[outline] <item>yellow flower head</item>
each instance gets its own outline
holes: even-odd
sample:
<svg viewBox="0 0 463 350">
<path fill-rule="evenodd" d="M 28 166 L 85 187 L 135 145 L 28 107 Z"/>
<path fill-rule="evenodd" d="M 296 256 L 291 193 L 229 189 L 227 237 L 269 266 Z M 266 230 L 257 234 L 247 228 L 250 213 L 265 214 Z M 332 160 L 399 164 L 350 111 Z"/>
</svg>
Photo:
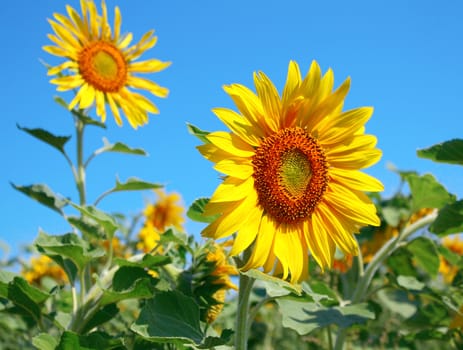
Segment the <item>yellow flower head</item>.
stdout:
<svg viewBox="0 0 463 350">
<path fill-rule="evenodd" d="M 456 275 L 459 269 L 458 267 L 451 264 L 447 261 L 444 257 L 440 256 L 440 262 L 439 271 L 443 276 L 445 283 L 451 283 Z M 442 239 L 442 245 L 448 249 L 452 252 L 458 255 L 463 256 L 463 241 L 459 235 L 457 235 L 452 237 L 448 236 Z"/>
<path fill-rule="evenodd" d="M 170 226 L 173 226 L 181 231 L 184 220 L 183 214 L 184 212 L 184 208 L 181 202 L 181 196 L 177 193 L 166 194 L 163 190 L 157 190 L 156 192 L 158 199 L 154 204 L 148 204 L 144 210 L 145 222 L 148 223 L 156 229 L 162 232 Z"/>
<path fill-rule="evenodd" d="M 29 283 L 37 285 L 41 285 L 41 279 L 46 276 L 53 278 L 57 283 L 61 284 L 65 283 L 68 279 L 66 274 L 63 269 L 50 258 L 44 255 L 41 255 L 37 257 L 31 257 L 30 263 L 30 267 L 23 269 L 22 274 Z"/>
<path fill-rule="evenodd" d="M 49 22 L 54 32 L 47 37 L 56 45 L 44 46 L 43 49 L 48 53 L 68 59 L 63 63 L 50 69 L 47 74 L 57 76 L 50 82 L 57 85 L 57 91 L 79 90 L 69 105 L 69 109 L 76 107 L 85 109 L 95 105 L 97 114 L 105 122 L 107 103 L 118 125 L 122 125 L 120 109 L 134 129 L 148 123 L 148 113 L 159 113 L 157 107 L 148 99 L 142 95 L 131 90 L 132 88 L 145 90 L 159 97 L 167 97 L 168 90 L 149 80 L 137 76 L 138 73 L 154 73 L 162 70 L 169 66 L 171 62 L 163 62 L 156 59 L 134 62 L 147 50 L 153 47 L 157 40 L 153 30 L 146 33 L 138 43 L 130 46 L 133 37 L 132 33 L 121 35 L 121 14 L 119 8 L 115 7 L 113 30 L 108 20 L 106 4 L 102 1 L 102 15 L 98 13 L 95 3 L 91 0 L 81 0 L 81 15 L 70 5 L 66 5 L 67 15 L 55 13 Z"/>
<path fill-rule="evenodd" d="M 138 235 L 139 240 L 136 245 L 137 249 L 143 251 L 144 253 L 148 253 L 152 251 L 158 244 L 160 240 L 160 235 L 159 231 L 155 229 L 151 224 L 145 224 L 141 229 Z M 159 246 L 156 251 L 159 253 L 162 251 L 161 247 Z"/>
<path fill-rule="evenodd" d="M 322 268 L 331 267 L 337 245 L 344 254 L 356 255 L 358 247 L 353 235 L 364 225 L 380 225 L 374 204 L 362 191 L 383 191 L 383 185 L 376 179 L 358 170 L 371 166 L 381 158 L 381 151 L 375 148 L 376 137 L 365 134 L 365 124 L 372 114 L 373 108 L 364 107 L 342 112 L 342 106 L 351 82 L 348 78 L 337 90 L 333 91 L 334 81 L 333 72 L 329 69 L 323 76 L 318 64 L 313 62 L 307 75 L 302 77 L 297 63 L 290 61 L 285 87 L 281 96 L 269 78 L 262 71 L 253 75 L 257 94 L 241 84 L 233 84 L 224 88 L 236 104 L 238 112 L 223 108 L 217 108 L 212 111 L 232 132 L 217 131 L 207 135 L 208 143 L 199 147 L 200 152 L 208 159 L 215 163 L 215 169 L 226 175 L 222 184 L 218 186 L 205 209 L 204 216 L 222 214 L 202 232 L 204 236 L 217 239 L 237 233 L 230 255 L 236 255 L 252 246 L 252 252 L 242 270 L 263 267 L 263 271 L 297 283 L 308 276 L 308 252 Z"/>
</svg>

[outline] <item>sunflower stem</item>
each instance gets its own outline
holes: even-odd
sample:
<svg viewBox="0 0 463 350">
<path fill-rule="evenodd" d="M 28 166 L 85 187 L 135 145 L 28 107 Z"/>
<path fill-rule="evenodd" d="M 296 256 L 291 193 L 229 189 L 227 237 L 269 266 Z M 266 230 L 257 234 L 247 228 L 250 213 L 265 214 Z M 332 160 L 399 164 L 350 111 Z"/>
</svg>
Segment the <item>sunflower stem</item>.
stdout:
<svg viewBox="0 0 463 350">
<path fill-rule="evenodd" d="M 80 206 L 86 205 L 86 200 L 85 177 L 85 170 L 83 158 L 83 145 L 84 129 L 85 125 L 80 119 L 76 118 L 75 120 L 76 134 L 77 159 L 77 175 L 76 182 L 77 188 L 79 195 L 79 202 Z"/>
<path fill-rule="evenodd" d="M 392 238 L 376 253 L 359 280 L 351 298 L 351 304 L 356 304 L 362 302 L 365 298 L 366 293 L 373 277 L 376 272 L 381 265 L 401 244 L 404 241 L 414 233 L 433 222 L 437 216 L 437 211 L 436 211 L 405 227 L 398 236 Z M 344 344 L 347 333 L 347 328 L 341 328 L 338 333 L 334 350 L 341 350 L 344 348 Z"/>
<path fill-rule="evenodd" d="M 239 281 L 239 287 L 238 306 L 236 324 L 235 347 L 236 350 L 246 350 L 247 346 L 249 327 L 248 321 L 249 307 L 249 299 L 255 279 L 247 276 L 243 274 L 240 274 Z"/>
</svg>

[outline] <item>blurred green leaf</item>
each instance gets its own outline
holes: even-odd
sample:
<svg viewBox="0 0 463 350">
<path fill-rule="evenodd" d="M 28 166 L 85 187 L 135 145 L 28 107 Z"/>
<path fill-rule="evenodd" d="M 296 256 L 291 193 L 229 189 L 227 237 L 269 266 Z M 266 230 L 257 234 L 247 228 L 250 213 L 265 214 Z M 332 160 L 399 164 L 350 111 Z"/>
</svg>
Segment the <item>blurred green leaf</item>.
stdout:
<svg viewBox="0 0 463 350">
<path fill-rule="evenodd" d="M 200 327 L 200 312 L 198 306 L 193 299 L 184 295 L 177 291 L 170 291 L 157 294 L 153 299 L 148 300 L 142 309 L 139 317 L 130 329 L 147 340 L 158 342 L 172 342 L 196 344 L 201 344 L 203 340 L 204 335 Z"/>
<path fill-rule="evenodd" d="M 374 319 L 375 315 L 369 308 L 366 303 L 351 305 L 342 307 L 338 306 L 328 308 L 314 303 L 308 303 L 302 300 L 300 301 L 283 297 L 276 300 L 283 318 L 283 326 L 293 329 L 300 335 L 305 335 L 317 329 L 333 324 L 343 328 L 348 327 L 354 324 L 363 323 L 370 319 Z"/>
<path fill-rule="evenodd" d="M 17 128 L 48 144 L 59 151 L 63 154 L 65 154 L 65 150 L 64 147 L 71 137 L 72 136 L 56 136 L 52 134 L 46 130 L 38 128 L 32 129 L 22 127 L 17 124 Z"/>
<path fill-rule="evenodd" d="M 119 310 L 115 303 L 111 303 L 113 304 L 108 304 L 98 309 L 98 311 L 91 318 L 87 320 L 84 328 L 82 330 L 83 335 L 88 332 L 94 328 L 105 323 L 115 317 L 119 312 Z"/>
<path fill-rule="evenodd" d="M 41 184 L 37 184 L 26 186 L 20 186 L 10 183 L 12 187 L 49 208 L 63 215 L 62 208 L 67 205 L 67 201 L 63 198 L 55 194 L 47 185 Z"/>
<path fill-rule="evenodd" d="M 108 334 L 101 332 L 94 332 L 87 335 L 79 335 L 75 333 L 69 331 L 65 331 L 61 336 L 61 338 L 56 350 L 98 350 L 105 349 L 103 350 L 120 349 L 123 345 L 122 339 L 110 337 Z"/>
<path fill-rule="evenodd" d="M 439 270 L 440 261 L 438 252 L 436 247 L 433 241 L 428 238 L 424 237 L 418 237 L 413 240 L 407 244 L 407 250 L 411 252 L 416 260 L 419 266 L 423 268 L 430 276 L 435 277 Z"/>
<path fill-rule="evenodd" d="M 9 282 L 8 287 L 8 294 L 7 298 L 20 308 L 25 311 L 37 321 L 40 319 L 41 313 L 40 309 L 42 304 L 47 300 L 50 295 L 31 285 L 27 283 L 27 281 L 20 277 L 14 277 L 13 281 Z"/>
<path fill-rule="evenodd" d="M 386 206 L 382 208 L 382 213 L 387 224 L 393 227 L 398 227 L 401 222 L 408 218 L 410 214 L 410 210 L 406 208 L 401 208 L 389 206 Z"/>
<path fill-rule="evenodd" d="M 415 212 L 423 208 L 437 208 L 439 209 L 450 203 L 454 202 L 456 198 L 453 194 L 448 193 L 444 186 L 437 181 L 432 174 L 426 174 L 421 176 L 412 173 L 407 175 L 405 178 L 409 184 L 412 196 L 412 211 Z"/>
<path fill-rule="evenodd" d="M 189 133 L 195 136 L 205 144 L 210 143 L 210 142 L 206 137 L 209 133 L 210 132 L 204 131 L 193 125 L 189 123 L 187 123 L 187 126 Z"/>
<path fill-rule="evenodd" d="M 151 298 L 155 290 L 154 284 L 154 280 L 145 269 L 139 267 L 125 266 L 121 266 L 116 272 L 113 277 L 112 288 L 108 290 L 104 290 L 100 304 L 105 305 L 117 302 L 121 300 L 130 299 Z"/>
<path fill-rule="evenodd" d="M 378 299 L 382 305 L 397 314 L 404 318 L 408 318 L 412 316 L 417 310 L 417 306 L 409 299 L 407 291 L 399 290 L 383 289 L 378 291 L 377 295 Z"/>
<path fill-rule="evenodd" d="M 116 186 L 111 190 L 112 192 L 125 191 L 129 191 L 148 190 L 161 188 L 164 186 L 159 184 L 148 182 L 133 177 L 128 179 L 125 183 L 118 182 L 120 181 L 116 179 Z"/>
<path fill-rule="evenodd" d="M 70 259 L 81 272 L 87 263 L 104 255 L 105 253 L 102 248 L 94 248 L 90 247 L 89 243 L 73 233 L 70 233 L 62 235 L 48 235 L 41 231 L 38 237 L 34 243 L 37 247 L 39 251 L 51 257 L 58 255 L 64 258 Z"/>
<path fill-rule="evenodd" d="M 425 284 L 417 280 L 415 277 L 411 276 L 403 276 L 401 275 L 397 277 L 397 281 L 398 285 L 408 290 L 419 291 L 423 290 L 425 286 Z"/>
<path fill-rule="evenodd" d="M 40 333 L 32 339 L 32 343 L 37 349 L 42 350 L 55 350 L 58 344 L 58 340 L 56 338 L 49 334 L 45 333 Z"/>
<path fill-rule="evenodd" d="M 417 155 L 422 158 L 426 158 L 438 162 L 463 165 L 463 139 L 454 139 L 437 144 L 425 149 L 421 149 L 417 151 Z"/>
<path fill-rule="evenodd" d="M 205 205 L 209 202 L 209 198 L 200 198 L 195 200 L 189 208 L 187 212 L 187 216 L 192 220 L 199 222 L 208 223 L 210 223 L 217 219 L 220 215 L 206 216 L 204 214 Z"/>
<path fill-rule="evenodd" d="M 407 276 L 417 276 L 417 272 L 413 264 L 412 255 L 409 251 L 404 248 L 400 248 L 393 252 L 393 253 L 386 261 L 386 265 L 393 271 L 396 276 L 402 275 Z"/>
<path fill-rule="evenodd" d="M 86 236 L 92 237 L 100 239 L 106 236 L 103 228 L 94 220 L 86 216 L 67 216 L 66 219 L 71 225 L 81 232 Z"/>
<path fill-rule="evenodd" d="M 98 209 L 94 206 L 85 206 L 83 207 L 71 202 L 72 206 L 81 212 L 81 214 L 88 217 L 98 223 L 104 230 L 106 234 L 108 239 L 112 239 L 119 226 L 113 217 L 109 214 L 102 211 Z"/>
<path fill-rule="evenodd" d="M 19 277 L 17 274 L 9 271 L 4 270 L 0 270 L 0 297 L 7 298 L 8 296 L 8 285 L 15 277 Z"/>
<path fill-rule="evenodd" d="M 458 201 L 447 205 L 440 210 L 436 219 L 430 226 L 430 231 L 435 233 L 440 236 L 444 236 L 450 234 L 463 232 L 463 199 Z"/>
<path fill-rule="evenodd" d="M 233 334 L 234 333 L 232 330 L 228 329 L 224 329 L 220 335 L 220 337 L 211 336 L 207 336 L 200 345 L 196 346 L 196 348 L 201 349 L 213 349 L 218 346 L 224 345 L 230 342 Z"/>
<path fill-rule="evenodd" d="M 160 236 L 160 243 L 162 244 L 166 244 L 171 242 L 179 245 L 188 247 L 188 237 L 185 233 L 180 231 L 175 228 L 172 227 L 167 230 L 162 234 Z"/>
<path fill-rule="evenodd" d="M 146 151 L 140 148 L 132 148 L 123 143 L 119 142 L 117 142 L 113 144 L 109 142 L 106 138 L 103 138 L 103 140 L 104 146 L 101 148 L 95 151 L 95 154 L 100 154 L 106 152 L 112 152 L 129 154 L 146 156 L 147 155 Z"/>
<path fill-rule="evenodd" d="M 264 282 L 271 283 L 276 285 L 276 287 L 287 289 L 289 291 L 298 295 L 302 295 L 302 286 L 297 284 L 292 284 L 279 278 L 274 277 L 255 269 L 252 269 L 245 272 L 240 272 L 247 276 Z"/>
<path fill-rule="evenodd" d="M 146 254 L 143 257 L 141 261 L 137 261 L 135 262 L 124 259 L 118 258 L 113 259 L 117 265 L 122 266 L 135 267 L 151 269 L 155 267 L 162 266 L 171 263 L 172 259 L 170 257 L 166 256 Z"/>
<path fill-rule="evenodd" d="M 325 306 L 333 306 L 339 304 L 338 297 L 334 291 L 327 285 L 324 282 L 313 279 L 308 282 L 304 282 L 302 285 L 304 292 L 308 294 L 312 298 L 314 302 L 321 304 Z"/>
</svg>

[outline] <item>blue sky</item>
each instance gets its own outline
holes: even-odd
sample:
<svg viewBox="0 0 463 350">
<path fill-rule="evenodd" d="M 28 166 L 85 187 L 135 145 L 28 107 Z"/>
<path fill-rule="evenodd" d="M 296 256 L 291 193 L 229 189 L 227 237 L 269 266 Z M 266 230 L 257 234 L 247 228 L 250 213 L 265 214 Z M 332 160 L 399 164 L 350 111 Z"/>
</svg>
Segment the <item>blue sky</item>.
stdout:
<svg viewBox="0 0 463 350">
<path fill-rule="evenodd" d="M 117 175 L 122 181 L 132 176 L 166 185 L 167 191 L 180 191 L 187 207 L 196 197 L 210 196 L 220 180 L 211 163 L 202 158 L 195 148 L 200 142 L 186 131 L 187 122 L 209 131 L 226 129 L 211 112 L 212 107 L 234 107 L 231 100 L 221 89 L 224 84 L 241 83 L 252 88 L 252 73 L 259 70 L 266 72 L 281 92 L 289 60 L 296 60 L 305 73 L 313 59 L 317 60 L 324 71 L 330 67 L 334 70 L 336 87 L 349 75 L 353 81 L 345 105 L 347 109 L 370 104 L 376 109 L 366 131 L 378 137 L 378 147 L 384 151 L 382 161 L 366 171 L 384 181 L 386 197 L 397 189 L 399 179 L 386 168 L 391 162 L 401 169 L 434 174 L 451 192 L 463 197 L 463 170 L 457 166 L 441 165 L 416 158 L 416 150 L 452 138 L 463 137 L 463 126 L 461 104 L 463 73 L 463 3 L 459 1 L 311 1 L 307 0 L 291 1 L 153 1 L 147 0 L 107 1 L 110 16 L 115 5 L 119 5 L 122 12 L 122 32 L 134 32 L 135 40 L 154 27 L 159 38 L 158 43 L 144 58 L 154 57 L 174 62 L 167 70 L 149 77 L 171 90 L 168 99 L 154 99 L 161 111 L 160 115 L 151 117 L 149 124 L 135 131 L 127 123 L 120 129 L 110 117 L 106 131 L 88 129 L 86 149 L 88 153 L 102 144 L 102 137 L 145 149 L 150 157 L 105 154 L 95 160 L 87 173 L 89 200 L 94 199 L 103 191 L 113 186 Z M 56 192 L 77 200 L 70 170 L 60 154 L 17 129 L 16 124 L 31 128 L 44 128 L 58 135 L 69 135 L 74 133 L 70 115 L 52 101 L 57 94 L 39 60 L 55 63 L 59 62 L 40 49 L 49 42 L 46 36 L 51 30 L 46 20 L 55 12 L 65 13 L 65 2 L 52 1 L 6 2 L 2 5 L 0 24 L 3 33 L 0 59 L 2 92 L 0 96 L 2 125 L 0 129 L 0 238 L 16 250 L 20 245 L 32 242 L 40 228 L 51 234 L 63 234 L 69 229 L 62 218 L 13 189 L 9 182 L 19 184 L 46 183 Z M 101 202 L 102 210 L 137 213 L 153 195 L 147 192 L 114 195 Z M 189 233 L 199 233 L 200 225 L 187 223 Z M 78 9 L 79 3 L 75 0 L 66 2 Z M 72 156 L 74 143 L 70 142 L 68 151 Z M 71 95 L 60 95 L 69 101 Z"/>
</svg>

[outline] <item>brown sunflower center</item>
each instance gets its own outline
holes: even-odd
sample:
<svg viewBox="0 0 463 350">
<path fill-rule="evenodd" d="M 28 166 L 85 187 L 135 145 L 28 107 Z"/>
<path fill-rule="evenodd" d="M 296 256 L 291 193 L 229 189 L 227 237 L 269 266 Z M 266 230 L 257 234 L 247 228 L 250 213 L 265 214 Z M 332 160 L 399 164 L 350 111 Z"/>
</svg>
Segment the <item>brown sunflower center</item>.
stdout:
<svg viewBox="0 0 463 350">
<path fill-rule="evenodd" d="M 96 41 L 88 45 L 79 53 L 78 64 L 80 72 L 85 81 L 96 89 L 105 92 L 117 92 L 126 84 L 128 68 L 127 63 L 121 51 L 111 43 L 100 41 Z"/>
<path fill-rule="evenodd" d="M 317 140 L 299 127 L 283 129 L 279 132 L 264 139 L 253 157 L 252 162 L 254 169 L 253 175 L 259 202 L 266 212 L 278 222 L 287 223 L 296 223 L 307 218 L 312 214 L 323 195 L 328 185 L 328 164 L 324 153 Z"/>
</svg>

